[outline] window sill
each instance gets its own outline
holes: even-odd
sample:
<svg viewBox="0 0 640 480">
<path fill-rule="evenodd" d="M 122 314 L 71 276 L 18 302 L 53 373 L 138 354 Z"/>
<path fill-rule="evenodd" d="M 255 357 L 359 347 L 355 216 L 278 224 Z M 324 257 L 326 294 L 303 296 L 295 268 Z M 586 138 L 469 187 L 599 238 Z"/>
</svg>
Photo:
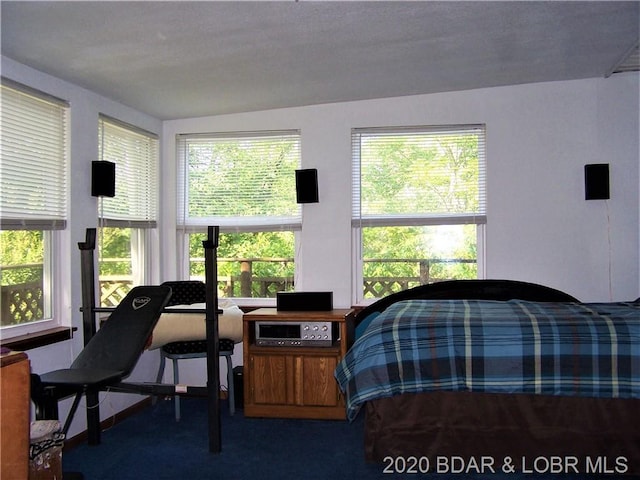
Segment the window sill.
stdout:
<svg viewBox="0 0 640 480">
<path fill-rule="evenodd" d="M 14 337 L 7 339 L 3 339 L 0 343 L 2 347 L 5 347 L 15 351 L 24 351 L 49 345 L 71 339 L 77 328 L 61 327 L 56 327 L 38 332 Z"/>
</svg>

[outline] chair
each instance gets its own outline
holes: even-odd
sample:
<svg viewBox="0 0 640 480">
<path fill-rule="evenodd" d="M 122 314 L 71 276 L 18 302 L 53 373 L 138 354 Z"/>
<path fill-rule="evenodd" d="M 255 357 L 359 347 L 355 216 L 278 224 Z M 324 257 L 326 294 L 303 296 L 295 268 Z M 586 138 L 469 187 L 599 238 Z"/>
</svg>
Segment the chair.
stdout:
<svg viewBox="0 0 640 480">
<path fill-rule="evenodd" d="M 179 374 L 178 361 L 183 359 L 206 358 L 207 354 L 207 344 L 205 340 L 197 340 L 193 341 L 181 341 L 168 343 L 160 348 L 160 363 L 156 381 L 161 384 L 167 358 L 173 361 L 173 376 L 175 385 L 179 385 Z M 187 305 L 206 302 L 206 285 L 200 281 L 169 281 L 162 284 L 171 288 L 173 293 L 168 306 L 181 305 Z M 219 339 L 219 356 L 226 357 L 229 409 L 232 416 L 235 412 L 235 403 L 233 381 L 233 369 L 232 358 L 235 342 L 230 339 Z M 175 395 L 174 400 L 176 421 L 180 420 L 181 416 L 180 407 L 180 395 Z"/>
<path fill-rule="evenodd" d="M 62 432 L 66 435 L 83 394 L 87 397 L 87 411 L 90 444 L 99 444 L 99 411 L 96 425 L 96 416 L 99 392 L 110 386 L 114 386 L 130 375 L 142 353 L 162 311 L 168 303 L 171 295 L 171 288 L 167 286 L 140 286 L 132 289 L 110 315 L 108 319 L 89 341 L 68 369 L 62 369 L 39 375 L 32 375 L 32 396 L 36 409 L 37 419 L 58 419 L 57 401 L 75 393 L 75 398 Z"/>
</svg>

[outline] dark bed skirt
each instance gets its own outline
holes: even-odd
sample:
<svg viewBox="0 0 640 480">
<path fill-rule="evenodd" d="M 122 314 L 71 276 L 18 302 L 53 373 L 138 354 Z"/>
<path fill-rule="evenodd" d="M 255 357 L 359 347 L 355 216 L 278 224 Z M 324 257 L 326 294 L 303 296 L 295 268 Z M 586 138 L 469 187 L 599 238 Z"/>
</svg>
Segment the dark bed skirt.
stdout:
<svg viewBox="0 0 640 480">
<path fill-rule="evenodd" d="M 485 455 L 489 464 L 493 459 L 495 471 L 501 471 L 505 458 L 510 457 L 517 470 L 535 473 L 553 473 L 552 469 L 562 468 L 564 473 L 588 473 L 640 475 L 640 399 L 605 399 L 516 394 L 512 395 L 462 392 L 434 392 L 428 393 L 399 395 L 367 402 L 365 429 L 365 454 L 367 461 L 388 463 L 400 457 L 406 459 L 411 456 L 429 460 L 431 470 L 435 470 L 436 462 L 440 459 L 442 468 L 469 466 Z"/>
</svg>

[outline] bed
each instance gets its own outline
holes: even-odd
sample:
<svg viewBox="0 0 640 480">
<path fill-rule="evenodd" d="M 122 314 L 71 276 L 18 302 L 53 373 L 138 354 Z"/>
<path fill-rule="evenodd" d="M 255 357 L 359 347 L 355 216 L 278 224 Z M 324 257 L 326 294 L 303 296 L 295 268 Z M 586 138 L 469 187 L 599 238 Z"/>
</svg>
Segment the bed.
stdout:
<svg viewBox="0 0 640 480">
<path fill-rule="evenodd" d="M 425 285 L 386 297 L 359 312 L 355 319 L 356 341 L 336 370 L 336 379 L 345 397 L 348 419 L 353 420 L 362 409 L 365 416 L 365 458 L 372 462 L 383 462 L 391 469 L 410 458 L 442 473 L 461 473 L 451 470 L 454 458 L 462 469 L 484 458 L 489 469 L 483 473 L 498 472 L 508 457 L 507 468 L 528 473 L 549 473 L 640 474 L 640 302 L 585 304 L 565 293 L 541 285 L 505 280 L 461 280 Z"/>
</svg>

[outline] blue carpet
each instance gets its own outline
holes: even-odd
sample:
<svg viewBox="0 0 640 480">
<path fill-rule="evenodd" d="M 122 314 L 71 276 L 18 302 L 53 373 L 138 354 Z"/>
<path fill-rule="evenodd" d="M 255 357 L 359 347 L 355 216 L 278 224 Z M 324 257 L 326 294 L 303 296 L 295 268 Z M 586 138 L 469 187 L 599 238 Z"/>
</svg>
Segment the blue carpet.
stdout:
<svg viewBox="0 0 640 480">
<path fill-rule="evenodd" d="M 182 398 L 182 421 L 174 422 L 172 401 L 161 401 L 103 432 L 101 445 L 95 446 L 82 445 L 63 452 L 63 467 L 65 471 L 83 472 L 85 480 L 218 480 L 250 479 L 255 480 L 356 480 L 365 479 L 416 478 L 432 480 L 462 479 L 508 480 L 584 480 L 584 475 L 493 474 L 489 475 L 437 474 L 393 474 L 383 473 L 384 465 L 368 464 L 364 461 L 363 444 L 363 414 L 355 422 L 243 418 L 241 409 L 231 418 L 224 402 L 222 409 L 222 452 L 214 455 L 208 451 L 207 419 L 206 400 L 199 398 Z"/>
</svg>

